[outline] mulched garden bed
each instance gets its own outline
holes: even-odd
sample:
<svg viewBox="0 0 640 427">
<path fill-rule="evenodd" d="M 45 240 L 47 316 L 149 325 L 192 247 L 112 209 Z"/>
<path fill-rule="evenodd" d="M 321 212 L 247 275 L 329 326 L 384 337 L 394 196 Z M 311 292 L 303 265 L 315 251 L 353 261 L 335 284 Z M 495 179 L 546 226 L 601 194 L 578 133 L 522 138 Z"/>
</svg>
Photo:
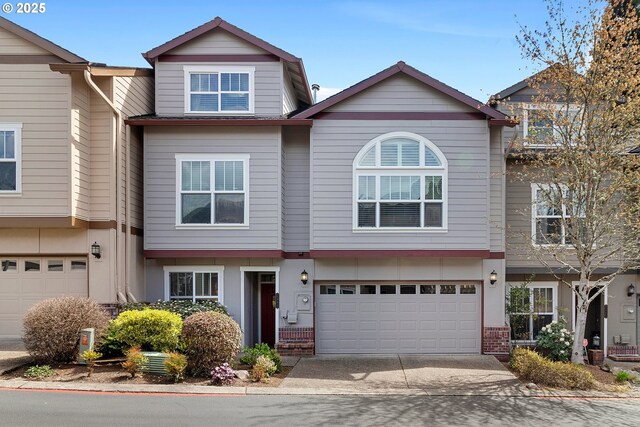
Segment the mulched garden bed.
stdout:
<svg viewBox="0 0 640 427">
<path fill-rule="evenodd" d="M 132 384 L 174 384 L 173 379 L 167 376 L 148 373 L 137 374 L 134 379 L 121 367 L 120 363 L 103 363 L 97 364 L 91 377 L 87 377 L 87 366 L 75 364 L 60 364 L 51 366 L 57 373 L 53 376 L 47 377 L 40 380 L 22 377 L 29 365 L 25 365 L 3 374 L 0 378 L 6 380 L 15 379 L 72 383 L 72 382 L 91 383 Z M 278 387 L 291 370 L 291 367 L 283 367 L 281 372 L 274 374 L 267 383 L 244 381 L 237 378 L 229 385 L 239 387 Z M 210 379 L 198 377 L 191 377 L 187 376 L 180 384 L 207 386 L 212 386 Z M 237 369 L 247 369 L 250 367 L 241 365 Z"/>
</svg>

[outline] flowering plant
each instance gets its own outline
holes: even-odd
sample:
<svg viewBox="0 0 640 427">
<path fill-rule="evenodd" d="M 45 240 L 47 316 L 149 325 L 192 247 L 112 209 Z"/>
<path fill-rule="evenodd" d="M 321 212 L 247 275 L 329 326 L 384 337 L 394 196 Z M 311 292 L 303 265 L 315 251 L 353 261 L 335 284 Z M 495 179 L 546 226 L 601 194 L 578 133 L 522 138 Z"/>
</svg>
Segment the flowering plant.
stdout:
<svg viewBox="0 0 640 427">
<path fill-rule="evenodd" d="M 235 376 L 235 371 L 226 362 L 221 365 L 214 368 L 211 372 L 211 376 L 212 376 L 211 380 L 214 385 L 226 385 L 230 384 L 233 380 Z"/>
<path fill-rule="evenodd" d="M 566 329 L 566 323 L 565 319 L 561 317 L 559 321 L 553 321 L 542 328 L 536 339 L 536 345 L 537 349 L 543 350 L 545 355 L 552 360 L 559 361 L 567 361 L 570 359 L 573 342 L 573 337 L 572 332 Z"/>
</svg>

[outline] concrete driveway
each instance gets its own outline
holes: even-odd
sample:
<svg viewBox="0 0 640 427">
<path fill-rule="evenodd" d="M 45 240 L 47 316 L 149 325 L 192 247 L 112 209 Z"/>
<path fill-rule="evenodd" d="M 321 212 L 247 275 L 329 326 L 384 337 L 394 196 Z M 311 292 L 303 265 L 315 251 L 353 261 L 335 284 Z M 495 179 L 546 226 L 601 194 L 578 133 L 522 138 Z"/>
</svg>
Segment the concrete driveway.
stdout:
<svg viewBox="0 0 640 427">
<path fill-rule="evenodd" d="M 307 389 L 312 388 L 326 388 L 340 390 L 355 390 L 364 392 L 384 389 L 390 392 L 404 390 L 421 390 L 428 394 L 447 395 L 518 395 L 523 385 L 498 361 L 492 356 L 476 355 L 340 355 L 332 356 L 324 355 L 310 358 L 301 358 L 281 385 L 283 387 Z"/>
<path fill-rule="evenodd" d="M 0 339 L 0 374 L 26 363 L 30 360 L 30 355 L 25 351 L 23 343 L 21 339 Z"/>
</svg>

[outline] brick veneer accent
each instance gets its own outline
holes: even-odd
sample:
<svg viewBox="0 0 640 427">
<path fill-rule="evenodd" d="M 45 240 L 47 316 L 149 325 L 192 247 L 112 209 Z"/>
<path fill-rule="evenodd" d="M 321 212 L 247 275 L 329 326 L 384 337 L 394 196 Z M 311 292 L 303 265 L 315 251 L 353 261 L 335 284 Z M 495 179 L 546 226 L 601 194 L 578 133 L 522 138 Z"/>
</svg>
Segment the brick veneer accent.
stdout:
<svg viewBox="0 0 640 427">
<path fill-rule="evenodd" d="M 484 327 L 483 334 L 482 354 L 493 355 L 498 359 L 504 361 L 508 360 L 510 349 L 510 327 L 506 326 L 500 327 Z"/>
<path fill-rule="evenodd" d="M 315 350 L 314 328 L 296 328 L 286 327 L 279 330 L 279 341 L 277 345 L 278 352 L 283 355 L 313 355 Z"/>
<path fill-rule="evenodd" d="M 638 355 L 638 346 L 632 345 L 609 345 L 607 353 L 609 355 Z"/>
</svg>

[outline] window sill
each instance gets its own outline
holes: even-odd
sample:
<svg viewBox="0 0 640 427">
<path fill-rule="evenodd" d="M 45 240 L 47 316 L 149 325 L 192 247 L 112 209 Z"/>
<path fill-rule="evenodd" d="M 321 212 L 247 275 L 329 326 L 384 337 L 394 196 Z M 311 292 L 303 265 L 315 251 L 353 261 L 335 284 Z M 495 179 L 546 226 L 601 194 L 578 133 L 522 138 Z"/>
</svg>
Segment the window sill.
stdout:
<svg viewBox="0 0 640 427">
<path fill-rule="evenodd" d="M 354 233 L 448 233 L 448 228 L 353 228 L 352 231 Z"/>
<path fill-rule="evenodd" d="M 215 224 L 211 225 L 207 224 L 176 224 L 175 227 L 177 229 L 186 229 L 205 230 L 226 229 L 249 229 L 249 224 Z"/>
<path fill-rule="evenodd" d="M 0 191 L 0 197 L 21 197 L 22 195 L 23 194 L 19 191 L 13 192 L 4 192 Z"/>
</svg>

